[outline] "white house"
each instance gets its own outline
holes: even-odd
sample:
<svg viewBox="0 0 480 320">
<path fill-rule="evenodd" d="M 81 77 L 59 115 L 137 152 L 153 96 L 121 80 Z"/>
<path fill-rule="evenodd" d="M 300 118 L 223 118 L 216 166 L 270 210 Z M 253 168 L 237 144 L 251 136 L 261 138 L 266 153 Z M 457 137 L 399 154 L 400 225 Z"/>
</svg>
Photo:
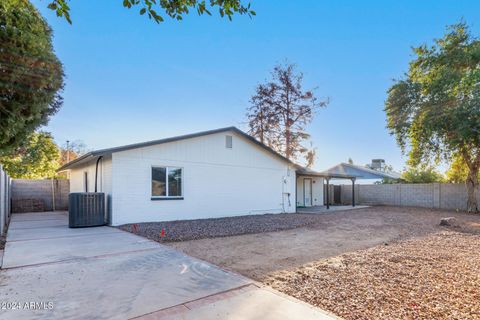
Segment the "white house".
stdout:
<svg viewBox="0 0 480 320">
<path fill-rule="evenodd" d="M 229 127 L 204 132 L 90 152 L 63 166 L 59 171 L 70 171 L 70 192 L 102 192 L 106 194 L 106 202 L 109 224 L 114 225 L 137 222 L 164 221 L 232 216 L 269 213 L 296 212 L 297 206 L 308 206 L 323 205 L 323 177 L 317 173 L 298 166 L 250 136 L 235 127 Z"/>
</svg>

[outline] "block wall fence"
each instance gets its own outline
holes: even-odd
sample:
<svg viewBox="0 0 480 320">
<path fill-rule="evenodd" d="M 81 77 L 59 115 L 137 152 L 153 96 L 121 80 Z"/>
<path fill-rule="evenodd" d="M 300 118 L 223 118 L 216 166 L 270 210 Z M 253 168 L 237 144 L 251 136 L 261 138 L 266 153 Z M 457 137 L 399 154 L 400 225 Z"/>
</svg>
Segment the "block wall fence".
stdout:
<svg viewBox="0 0 480 320">
<path fill-rule="evenodd" d="M 69 180 L 61 179 L 27 180 L 29 179 L 13 179 L 11 185 L 12 212 L 16 213 L 25 212 L 49 211 L 56 210 L 68 210 Z"/>
<path fill-rule="evenodd" d="M 466 185 L 462 184 L 440 183 L 431 183 L 429 184 L 373 184 L 369 185 L 355 184 L 355 191 L 356 203 L 366 205 L 412 206 L 430 208 L 457 210 L 466 211 L 467 195 Z M 341 200 L 343 204 L 351 204 L 352 200 L 352 185 L 341 185 Z M 480 189 L 477 196 L 480 203 Z"/>
</svg>

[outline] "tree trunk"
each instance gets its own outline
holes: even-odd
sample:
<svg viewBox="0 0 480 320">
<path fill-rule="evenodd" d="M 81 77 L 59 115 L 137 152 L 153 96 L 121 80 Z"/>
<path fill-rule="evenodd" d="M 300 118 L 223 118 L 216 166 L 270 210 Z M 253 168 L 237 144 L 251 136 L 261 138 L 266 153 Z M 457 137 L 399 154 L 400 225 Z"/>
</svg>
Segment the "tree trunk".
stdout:
<svg viewBox="0 0 480 320">
<path fill-rule="evenodd" d="M 286 154 L 286 158 L 290 160 L 291 156 L 291 139 L 290 134 L 291 136 L 290 128 L 291 127 L 287 126 L 285 132 L 286 151 L 285 154 Z"/>
<path fill-rule="evenodd" d="M 479 206 L 477 202 L 477 197 L 479 184 L 478 173 L 479 170 L 478 166 L 474 166 L 474 168 L 469 168 L 468 177 L 467 175 L 466 184 L 468 197 L 467 202 L 467 212 L 476 213 L 480 212 L 479 211 Z"/>
</svg>

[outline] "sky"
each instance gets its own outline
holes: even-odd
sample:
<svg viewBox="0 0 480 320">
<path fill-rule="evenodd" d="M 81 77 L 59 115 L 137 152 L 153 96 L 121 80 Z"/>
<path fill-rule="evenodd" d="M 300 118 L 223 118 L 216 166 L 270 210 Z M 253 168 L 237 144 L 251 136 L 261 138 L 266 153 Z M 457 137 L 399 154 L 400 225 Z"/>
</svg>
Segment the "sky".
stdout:
<svg viewBox="0 0 480 320">
<path fill-rule="evenodd" d="M 356 164 L 365 165 L 373 158 L 383 158 L 398 171 L 404 167 L 406 159 L 387 130 L 384 103 L 388 88 L 408 70 L 408 63 L 413 58 L 411 47 L 427 43 L 443 35 L 446 26 L 464 19 L 476 35 L 480 35 L 480 0 L 333 1 L 313 0 L 288 1 L 284 0 L 254 0 L 250 3 L 257 14 L 254 18 L 236 15 L 231 23 L 214 12 L 212 16 L 187 15 L 181 22 L 169 20 L 159 25 L 138 14 L 138 9 L 124 9 L 121 1 L 70 0 L 72 26 L 46 8 L 49 0 L 33 0 L 54 31 L 54 48 L 65 69 L 64 105 L 43 130 L 50 131 L 58 144 L 81 139 L 90 149 L 105 148 L 234 125 L 246 131 L 245 112 L 257 84 L 267 81 L 274 66 L 285 61 L 296 64 L 299 71 L 304 72 L 304 85 L 306 89 L 316 88 L 316 96 L 331 100 L 327 107 L 317 112 L 308 129 L 313 145 L 317 150 L 317 160 L 314 169 L 323 170 L 351 158 Z"/>
</svg>

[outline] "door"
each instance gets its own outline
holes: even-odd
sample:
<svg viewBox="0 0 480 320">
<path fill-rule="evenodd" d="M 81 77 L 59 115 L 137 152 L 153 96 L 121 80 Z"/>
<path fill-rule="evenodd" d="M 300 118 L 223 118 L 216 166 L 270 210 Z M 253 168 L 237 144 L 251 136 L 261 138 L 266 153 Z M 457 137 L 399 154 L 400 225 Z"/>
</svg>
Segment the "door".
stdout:
<svg viewBox="0 0 480 320">
<path fill-rule="evenodd" d="M 311 207 L 312 205 L 312 179 L 310 178 L 304 178 L 304 206 L 307 207 Z"/>
<path fill-rule="evenodd" d="M 335 185 L 334 188 L 334 204 L 341 204 L 341 186 L 339 185 Z"/>
</svg>

